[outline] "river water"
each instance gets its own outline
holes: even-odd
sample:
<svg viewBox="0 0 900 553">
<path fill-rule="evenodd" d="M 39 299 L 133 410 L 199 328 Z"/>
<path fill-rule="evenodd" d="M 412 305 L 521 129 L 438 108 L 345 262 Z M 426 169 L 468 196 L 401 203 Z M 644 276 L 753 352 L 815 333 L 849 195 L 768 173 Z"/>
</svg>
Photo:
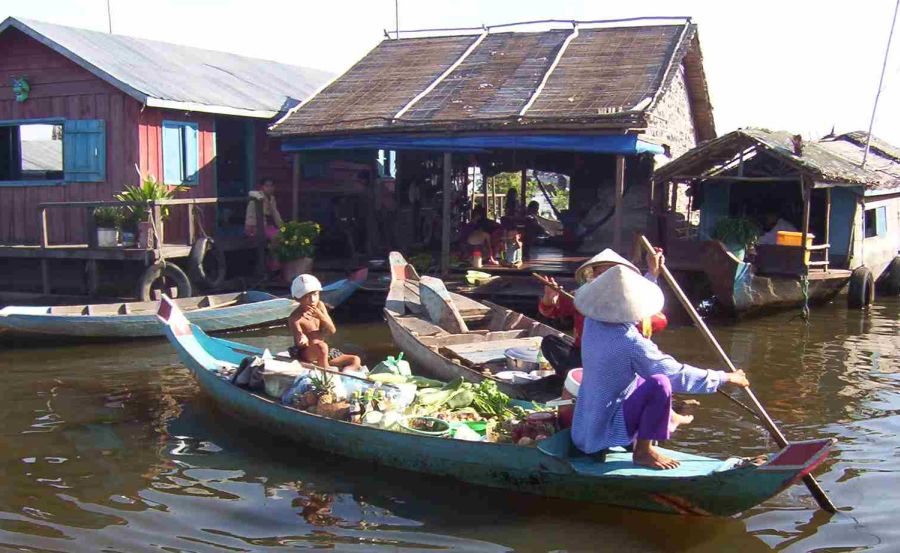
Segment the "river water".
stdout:
<svg viewBox="0 0 900 553">
<path fill-rule="evenodd" d="M 245 551 L 316 548 L 350 551 L 442 550 L 487 551 L 609 550 L 614 551 L 900 551 L 900 455 L 900 301 L 889 298 L 864 313 L 844 309 L 841 303 L 814 309 L 808 326 L 792 312 L 733 325 L 713 324 L 714 331 L 737 365 L 747 370 L 756 393 L 790 439 L 837 437 L 840 444 L 816 475 L 842 513 L 832 517 L 818 510 L 803 485 L 798 485 L 753 510 L 732 518 L 689 518 L 549 500 L 474 487 L 331 457 L 271 435 L 221 414 L 200 393 L 165 341 L 14 348 L 0 350 L 0 421 L 0 549 L 26 551 Z M 706 396 L 694 423 L 670 446 L 718 456 L 757 454 L 774 448 L 763 429 L 719 396 Z M 377 358 L 393 352 L 385 323 L 340 313 L 340 330 L 335 343 Z M 679 327 L 657 335 L 660 347 L 687 362 L 709 367 L 714 361 L 695 329 Z M 280 329 L 231 334 L 230 339 L 281 349 L 289 342 Z"/>
</svg>

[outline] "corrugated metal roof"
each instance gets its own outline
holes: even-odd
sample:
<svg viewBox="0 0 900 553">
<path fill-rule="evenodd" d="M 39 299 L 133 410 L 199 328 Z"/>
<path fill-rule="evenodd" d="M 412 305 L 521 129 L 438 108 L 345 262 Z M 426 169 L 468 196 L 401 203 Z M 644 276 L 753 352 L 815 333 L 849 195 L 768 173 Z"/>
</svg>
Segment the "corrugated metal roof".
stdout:
<svg viewBox="0 0 900 553">
<path fill-rule="evenodd" d="M 694 25 L 688 23 L 677 25 L 650 25 L 597 28 L 558 29 L 535 32 L 495 32 L 446 37 L 386 39 L 359 62 L 315 96 L 275 124 L 270 131 L 275 136 L 300 136 L 392 131 L 462 131 L 527 129 L 534 130 L 589 130 L 643 128 L 646 124 L 646 116 L 689 52 L 694 52 L 689 63 L 702 64 Z M 694 110 L 709 112 L 701 124 L 700 136 L 715 136 L 702 67 L 691 70 L 689 89 Z"/>
<path fill-rule="evenodd" d="M 270 118 L 292 107 L 310 95 L 331 76 L 323 71 L 214 51 L 132 37 L 105 33 L 10 17 L 0 24 L 0 33 L 11 27 L 22 31 L 113 85 L 150 106 L 266 118 Z"/>
<path fill-rule="evenodd" d="M 656 171 L 655 178 L 660 182 L 680 176 L 702 177 L 716 174 L 721 164 L 730 160 L 748 148 L 755 147 L 823 183 L 842 185 L 858 185 L 870 190 L 891 190 L 900 188 L 900 160 L 889 153 L 898 152 L 897 148 L 873 136 L 873 147 L 869 154 L 865 168 L 861 167 L 866 133 L 860 131 L 813 141 L 803 141 L 800 156 L 794 152 L 793 133 L 752 128 L 737 130 L 699 145 Z"/>
</svg>

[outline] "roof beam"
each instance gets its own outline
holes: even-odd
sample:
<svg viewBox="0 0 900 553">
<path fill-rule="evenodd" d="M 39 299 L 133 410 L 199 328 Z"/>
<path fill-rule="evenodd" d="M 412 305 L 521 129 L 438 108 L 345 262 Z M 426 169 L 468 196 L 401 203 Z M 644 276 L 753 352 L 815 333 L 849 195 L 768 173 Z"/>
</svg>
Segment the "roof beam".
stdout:
<svg viewBox="0 0 900 553">
<path fill-rule="evenodd" d="M 573 31 L 566 39 L 561 46 L 557 55 L 545 73 L 540 83 L 527 102 L 519 112 L 520 117 L 524 116 L 528 110 L 532 107 L 548 81 L 551 75 L 562 58 L 568 46 L 578 35 L 578 25 L 573 23 Z"/>
<path fill-rule="evenodd" d="M 393 120 L 395 121 L 400 118 L 419 101 L 426 96 L 453 72 L 481 43 L 490 32 L 485 29 L 478 37 L 462 54 L 461 56 L 427 87 L 417 95 L 404 106 L 394 115 Z"/>
</svg>

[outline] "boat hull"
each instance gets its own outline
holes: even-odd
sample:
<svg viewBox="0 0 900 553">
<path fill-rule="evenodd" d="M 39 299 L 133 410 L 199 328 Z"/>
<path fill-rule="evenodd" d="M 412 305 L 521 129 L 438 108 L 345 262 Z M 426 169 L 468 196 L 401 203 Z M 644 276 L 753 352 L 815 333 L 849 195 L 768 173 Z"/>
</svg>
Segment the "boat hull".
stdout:
<svg viewBox="0 0 900 553">
<path fill-rule="evenodd" d="M 777 466 L 790 447 L 761 467 L 748 464 L 737 468 L 726 467 L 723 461 L 676 452 L 668 452 L 682 461 L 682 466 L 672 471 L 656 471 L 632 465 L 629 453 L 610 453 L 604 464 L 587 457 L 570 457 L 557 451 L 561 443 L 570 444 L 565 432 L 541 443 L 541 448 L 427 437 L 390 431 L 329 419 L 288 407 L 237 387 L 215 374 L 222 363 L 236 364 L 246 355 L 260 353 L 260 349 L 210 337 L 185 321 L 167 325 L 167 333 L 179 356 L 195 377 L 201 389 L 226 413 L 258 424 L 260 428 L 327 452 L 405 470 L 445 477 L 472 484 L 544 496 L 670 513 L 729 516 L 745 510 L 765 500 L 791 484 L 821 461 L 832 442 L 824 440 L 802 460 L 796 455 L 788 455 L 791 466 Z"/>
</svg>

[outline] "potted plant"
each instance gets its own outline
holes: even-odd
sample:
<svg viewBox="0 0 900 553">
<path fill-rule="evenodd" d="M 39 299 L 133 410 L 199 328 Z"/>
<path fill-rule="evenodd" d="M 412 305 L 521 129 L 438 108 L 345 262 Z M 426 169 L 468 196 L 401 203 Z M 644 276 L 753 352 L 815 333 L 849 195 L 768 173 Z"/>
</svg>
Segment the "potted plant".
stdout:
<svg viewBox="0 0 900 553">
<path fill-rule="evenodd" d="M 118 243 L 118 231 L 121 221 L 121 211 L 118 207 L 103 206 L 94 209 L 93 214 L 97 232 L 97 243 L 99 247 L 116 247 Z"/>
<path fill-rule="evenodd" d="M 759 226 L 753 219 L 746 217 L 730 217 L 721 219 L 717 222 L 711 234 L 711 238 L 721 241 L 729 252 L 733 254 L 738 260 L 743 261 L 747 248 L 755 244 L 759 236 L 760 232 Z"/>
<path fill-rule="evenodd" d="M 188 188 L 179 186 L 169 187 L 156 180 L 155 176 L 151 174 L 142 175 L 138 170 L 141 180 L 140 186 L 125 186 L 122 192 L 114 196 L 118 200 L 124 202 L 140 202 L 147 204 L 151 201 L 172 199 L 178 191 L 186 191 Z M 125 207 L 126 214 L 123 219 L 123 225 L 126 231 L 134 232 L 137 236 L 138 246 L 147 248 L 152 247 L 150 210 L 148 205 L 130 205 Z M 160 211 L 160 220 L 154 223 L 159 227 L 153 231 L 159 233 L 159 241 L 162 245 L 163 222 L 169 217 L 169 209 L 163 205 Z"/>
<path fill-rule="evenodd" d="M 319 234 L 321 229 L 320 225 L 312 221 L 289 221 L 282 225 L 272 245 L 273 252 L 281 264 L 282 277 L 285 282 L 290 283 L 297 275 L 311 272 Z"/>
</svg>

